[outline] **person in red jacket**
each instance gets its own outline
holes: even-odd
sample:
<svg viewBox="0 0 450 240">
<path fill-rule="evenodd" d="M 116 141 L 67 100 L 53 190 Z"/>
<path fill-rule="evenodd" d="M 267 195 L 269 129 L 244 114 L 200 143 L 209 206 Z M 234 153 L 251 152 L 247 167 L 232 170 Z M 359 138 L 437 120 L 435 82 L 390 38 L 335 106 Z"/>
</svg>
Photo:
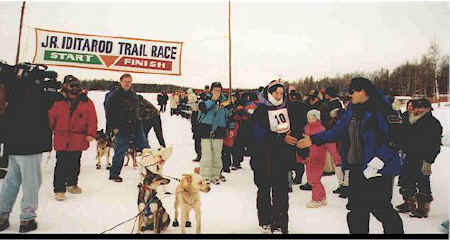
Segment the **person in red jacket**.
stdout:
<svg viewBox="0 0 450 240">
<path fill-rule="evenodd" d="M 335 161 L 340 163 L 341 159 L 337 149 L 336 143 L 335 142 L 331 143 L 327 143 L 319 146 L 315 145 L 312 145 L 309 150 L 309 156 L 305 161 L 300 155 L 296 155 L 299 162 L 306 163 L 306 170 L 308 183 L 310 183 L 312 187 L 312 200 L 306 204 L 306 207 L 311 208 L 316 208 L 327 205 L 326 195 L 325 190 L 320 180 L 322 175 L 325 164 L 326 159 L 326 155 L 327 149 L 335 160 Z M 319 132 L 325 131 L 325 128 L 322 124 L 320 120 L 320 112 L 315 109 L 308 111 L 307 116 L 308 122 L 305 128 L 305 135 L 309 136 Z"/>
<path fill-rule="evenodd" d="M 236 142 L 242 116 L 241 117 L 240 113 L 244 108 L 240 105 L 236 105 L 238 104 L 237 100 L 236 93 L 231 96 L 232 110 L 232 115 L 231 119 L 227 123 L 228 126 L 223 143 L 222 156 L 222 166 L 223 164 L 222 172 L 230 173 L 230 167 L 240 165 L 239 158 L 242 154 L 239 153 L 239 149 L 237 149 Z M 225 182 L 225 179 L 221 173 L 220 180 Z"/>
<path fill-rule="evenodd" d="M 65 199 L 66 185 L 69 192 L 75 194 L 81 194 L 81 189 L 78 185 L 78 178 L 80 171 L 80 162 L 82 151 L 88 149 L 90 141 L 94 140 L 96 136 L 97 124 L 97 120 L 96 111 L 93 103 L 86 95 L 81 93 L 80 82 L 77 78 L 70 75 L 65 77 L 64 82 L 65 83 L 60 96 L 49 111 L 49 123 L 54 135 L 54 146 L 57 160 L 55 168 L 53 186 L 54 184 L 55 200 L 62 201 Z"/>
</svg>

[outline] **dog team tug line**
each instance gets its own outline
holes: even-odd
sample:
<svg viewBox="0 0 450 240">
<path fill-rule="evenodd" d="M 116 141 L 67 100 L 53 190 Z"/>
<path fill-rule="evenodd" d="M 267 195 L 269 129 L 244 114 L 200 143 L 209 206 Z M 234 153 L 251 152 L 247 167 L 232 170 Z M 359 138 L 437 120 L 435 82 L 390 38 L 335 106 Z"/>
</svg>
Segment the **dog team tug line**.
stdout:
<svg viewBox="0 0 450 240">
<path fill-rule="evenodd" d="M 141 161 L 138 162 L 139 170 L 141 177 L 140 183 L 137 186 L 139 190 L 138 195 L 138 214 L 132 218 L 101 233 L 107 232 L 131 220 L 138 219 L 137 232 L 143 232 L 149 230 L 158 233 L 165 231 L 169 225 L 171 221 L 170 217 L 157 194 L 157 189 L 170 183 L 170 178 L 179 182 L 176 188 L 174 205 L 175 215 L 172 226 L 177 228 L 180 224 L 178 220 L 180 208 L 181 210 L 181 233 L 186 233 L 185 227 L 193 226 L 189 220 L 189 212 L 194 209 L 196 222 L 196 233 L 201 233 L 201 223 L 200 192 L 208 193 L 211 189 L 201 176 L 199 168 L 195 168 L 192 174 L 183 174 L 181 179 L 164 175 L 162 174 L 165 161 L 169 159 L 172 153 L 172 146 L 164 148 L 159 148 L 158 150 L 146 149 L 142 149 Z M 164 189 L 164 194 L 173 194 Z M 131 232 L 134 233 L 134 225 Z M 102 146 L 97 147 L 102 149 Z"/>
</svg>

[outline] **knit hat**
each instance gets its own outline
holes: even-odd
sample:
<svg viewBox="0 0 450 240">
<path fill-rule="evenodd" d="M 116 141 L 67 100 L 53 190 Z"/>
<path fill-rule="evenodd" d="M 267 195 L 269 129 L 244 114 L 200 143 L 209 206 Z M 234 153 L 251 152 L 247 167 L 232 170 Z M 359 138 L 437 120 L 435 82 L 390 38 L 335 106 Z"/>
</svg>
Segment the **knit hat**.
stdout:
<svg viewBox="0 0 450 240">
<path fill-rule="evenodd" d="M 361 77 L 357 77 L 352 79 L 348 90 L 360 91 L 362 88 L 366 92 L 368 96 L 375 96 L 376 94 L 376 89 L 375 87 L 369 79 Z"/>
<path fill-rule="evenodd" d="M 413 107 L 416 108 L 422 108 L 420 107 L 427 108 L 431 108 L 429 109 L 433 110 L 432 106 L 429 100 L 425 98 L 421 98 L 423 99 L 419 99 L 413 102 Z"/>
<path fill-rule="evenodd" d="M 250 101 L 256 101 L 258 99 L 257 94 L 257 92 L 251 92 L 249 96 L 250 96 Z"/>
<path fill-rule="evenodd" d="M 213 82 L 211 85 L 210 89 L 211 91 L 215 88 L 218 87 L 222 89 L 222 86 L 220 82 Z"/>
<path fill-rule="evenodd" d="M 318 98 L 319 92 L 318 90 L 313 89 L 311 90 L 310 90 L 307 96 L 308 96 L 308 98 L 314 97 Z"/>
<path fill-rule="evenodd" d="M 79 81 L 77 78 L 72 75 L 67 75 L 64 77 L 63 84 L 70 83 L 72 81 Z"/>
<path fill-rule="evenodd" d="M 289 85 L 288 88 L 288 93 L 291 94 L 292 92 L 296 92 L 296 90 L 295 86 L 291 85 Z"/>
<path fill-rule="evenodd" d="M 283 88 L 284 88 L 284 85 L 280 82 L 282 81 L 274 80 L 272 81 L 271 81 L 267 87 L 267 89 L 268 93 L 272 93 L 275 92 L 276 89 L 280 87 Z"/>
<path fill-rule="evenodd" d="M 338 96 L 337 90 L 333 87 L 328 87 L 327 89 L 326 87 L 325 93 L 331 97 L 334 98 Z"/>
<path fill-rule="evenodd" d="M 320 111 L 319 111 L 315 109 L 308 111 L 307 116 L 308 117 L 312 116 L 310 115 L 314 116 L 317 120 L 320 120 Z"/>
</svg>

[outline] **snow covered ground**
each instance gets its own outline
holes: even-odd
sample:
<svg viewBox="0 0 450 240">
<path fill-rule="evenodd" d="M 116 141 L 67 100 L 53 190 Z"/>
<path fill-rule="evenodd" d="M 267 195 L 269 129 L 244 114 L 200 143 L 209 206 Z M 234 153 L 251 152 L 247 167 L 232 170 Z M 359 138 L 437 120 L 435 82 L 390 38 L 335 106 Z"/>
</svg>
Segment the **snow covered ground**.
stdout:
<svg viewBox="0 0 450 240">
<path fill-rule="evenodd" d="M 54 201 L 53 186 L 53 174 L 55 163 L 55 152 L 48 161 L 46 153 L 42 163 L 43 181 L 40 192 L 38 215 L 39 229 L 32 233 L 100 233 L 137 214 L 137 187 L 138 179 L 137 170 L 129 166 L 123 168 L 121 175 L 124 179 L 124 183 L 116 183 L 108 180 L 109 173 L 103 166 L 101 170 L 96 170 L 96 144 L 92 143 L 90 148 L 83 154 L 79 185 L 84 190 L 81 195 L 66 194 L 66 200 L 61 202 Z M 244 160 L 243 169 L 226 174 L 227 182 L 218 186 L 213 185 L 210 193 L 201 193 L 202 209 L 202 233 L 259 233 L 256 212 L 256 188 L 253 183 L 253 173 L 248 164 L 248 159 Z M 311 198 L 311 192 L 298 190 L 298 185 L 294 185 L 294 192 L 290 194 L 289 222 L 290 233 L 348 233 L 346 222 L 346 199 L 341 199 L 331 192 L 338 185 L 335 176 L 322 177 L 329 203 L 325 208 L 309 209 L 304 206 Z M 432 168 L 433 172 L 431 179 L 434 200 L 431 205 L 430 216 L 426 219 L 411 218 L 405 214 L 401 215 L 406 233 L 441 233 L 440 223 L 448 218 L 449 176 L 449 163 L 450 151 L 449 147 L 442 147 L 442 151 Z M 195 156 L 189 121 L 177 116 L 171 117 L 168 110 L 162 116 L 163 129 L 166 143 L 174 146 L 173 154 L 165 168 L 165 175 L 179 177 L 184 173 L 190 173 L 198 164 L 191 161 Z M 93 91 L 88 94 L 95 103 L 99 120 L 99 130 L 105 126 L 104 110 L 102 104 L 105 92 Z M 17 233 L 19 226 L 20 202 L 22 196 L 20 192 L 10 218 L 10 228 L 2 233 Z M 450 107 L 448 104 L 435 110 L 433 114 L 440 119 L 446 133 L 450 131 Z M 130 233 L 135 221 L 130 221 L 107 233 Z M 173 220 L 174 195 L 161 199 Z M 372 216 L 370 224 L 370 233 L 383 233 L 381 224 Z M 394 190 L 393 204 L 396 205 L 402 202 L 397 185 Z M 158 147 L 158 143 L 153 131 L 149 133 L 151 146 Z M 156 94 L 142 94 L 149 100 L 156 105 Z M 179 233 L 180 229 L 170 226 L 167 233 Z M 168 188 L 173 192 L 177 183 L 172 180 Z M 187 228 L 188 233 L 194 233 L 194 228 Z"/>
</svg>

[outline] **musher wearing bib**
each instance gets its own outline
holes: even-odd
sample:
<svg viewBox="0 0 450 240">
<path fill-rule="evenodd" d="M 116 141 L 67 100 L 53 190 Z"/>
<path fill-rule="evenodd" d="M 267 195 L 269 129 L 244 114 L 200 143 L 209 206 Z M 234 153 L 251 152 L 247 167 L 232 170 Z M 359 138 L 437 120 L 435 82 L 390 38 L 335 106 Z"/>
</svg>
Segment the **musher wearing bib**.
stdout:
<svg viewBox="0 0 450 240">
<path fill-rule="evenodd" d="M 251 119 L 253 157 L 250 163 L 254 173 L 254 182 L 258 189 L 257 194 L 257 214 L 262 233 L 288 233 L 288 210 L 289 206 L 288 195 L 288 182 L 287 175 L 290 164 L 289 159 L 293 159 L 287 156 L 289 145 L 295 145 L 296 139 L 289 135 L 291 126 L 284 92 L 284 88 L 281 82 L 277 81 L 272 81 L 258 97 L 259 101 L 258 105 Z"/>
</svg>

